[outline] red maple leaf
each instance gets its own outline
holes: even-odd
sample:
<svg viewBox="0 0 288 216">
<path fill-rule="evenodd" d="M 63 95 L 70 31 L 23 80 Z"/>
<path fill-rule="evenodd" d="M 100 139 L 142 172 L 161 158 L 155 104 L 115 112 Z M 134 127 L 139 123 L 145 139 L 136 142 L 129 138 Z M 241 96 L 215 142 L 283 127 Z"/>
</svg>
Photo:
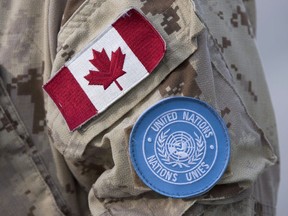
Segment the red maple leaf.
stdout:
<svg viewBox="0 0 288 216">
<path fill-rule="evenodd" d="M 92 49 L 93 53 L 93 59 L 88 61 L 90 61 L 98 70 L 98 71 L 89 70 L 89 74 L 84 77 L 85 79 L 89 81 L 89 85 L 103 85 L 105 91 L 113 82 L 114 82 L 121 91 L 124 89 L 122 87 L 116 80 L 127 72 L 123 71 L 123 67 L 125 56 L 126 55 L 122 53 L 120 46 L 115 52 L 112 52 L 111 61 L 110 60 L 104 48 L 103 48 L 101 52 L 95 51 L 97 50 Z"/>
</svg>

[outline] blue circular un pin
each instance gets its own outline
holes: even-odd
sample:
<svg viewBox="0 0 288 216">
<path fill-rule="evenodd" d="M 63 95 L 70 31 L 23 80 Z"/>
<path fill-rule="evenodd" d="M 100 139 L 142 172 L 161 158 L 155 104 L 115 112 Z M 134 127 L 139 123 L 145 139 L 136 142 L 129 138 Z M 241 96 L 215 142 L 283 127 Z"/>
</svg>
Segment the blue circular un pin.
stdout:
<svg viewBox="0 0 288 216">
<path fill-rule="evenodd" d="M 194 197 L 203 194 L 212 188 L 222 176 L 228 164 L 230 152 L 230 142 L 227 129 L 222 119 L 211 106 L 205 103 L 196 99 L 185 97 L 172 97 L 161 101 L 143 113 L 137 121 L 133 128 L 130 138 L 130 157 L 135 170 L 138 175 L 146 185 L 155 191 L 163 195 L 176 198 Z"/>
</svg>

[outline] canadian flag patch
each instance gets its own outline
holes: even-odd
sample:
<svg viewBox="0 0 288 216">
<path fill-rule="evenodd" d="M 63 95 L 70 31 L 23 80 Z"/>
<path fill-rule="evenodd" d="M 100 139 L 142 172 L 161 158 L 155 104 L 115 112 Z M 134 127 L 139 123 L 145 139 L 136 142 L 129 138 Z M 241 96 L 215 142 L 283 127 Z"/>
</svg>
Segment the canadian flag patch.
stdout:
<svg viewBox="0 0 288 216">
<path fill-rule="evenodd" d="M 113 103 L 120 98 L 151 73 L 159 63 L 163 57 L 165 52 L 165 43 L 162 37 L 148 21 L 144 16 L 134 9 L 130 9 L 114 22 L 106 31 L 93 41 L 75 57 L 65 64 L 43 87 L 55 103 L 65 119 L 70 130 L 73 131 L 93 117 L 104 111 Z"/>
</svg>

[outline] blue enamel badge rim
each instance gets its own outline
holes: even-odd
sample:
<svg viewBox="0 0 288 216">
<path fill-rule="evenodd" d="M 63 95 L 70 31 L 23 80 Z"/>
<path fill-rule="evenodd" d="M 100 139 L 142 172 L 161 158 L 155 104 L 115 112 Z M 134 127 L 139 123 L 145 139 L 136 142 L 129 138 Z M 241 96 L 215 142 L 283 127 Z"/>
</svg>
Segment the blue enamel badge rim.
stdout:
<svg viewBox="0 0 288 216">
<path fill-rule="evenodd" d="M 224 173 L 228 164 L 230 155 L 230 141 L 227 128 L 223 120 L 211 106 L 200 100 L 188 97 L 171 97 L 162 100 L 145 111 L 139 118 L 132 129 L 130 137 L 129 149 L 131 161 L 135 171 L 142 181 L 151 189 L 165 196 L 176 198 L 189 198 L 198 196 L 210 190 L 220 179 Z"/>
</svg>

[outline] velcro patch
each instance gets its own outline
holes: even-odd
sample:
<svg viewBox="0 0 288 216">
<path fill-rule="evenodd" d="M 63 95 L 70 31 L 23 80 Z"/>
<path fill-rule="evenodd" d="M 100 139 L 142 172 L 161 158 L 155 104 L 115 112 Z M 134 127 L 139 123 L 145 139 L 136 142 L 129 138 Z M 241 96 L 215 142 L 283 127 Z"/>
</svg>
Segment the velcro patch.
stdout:
<svg viewBox="0 0 288 216">
<path fill-rule="evenodd" d="M 164 40 L 151 24 L 136 9 L 131 9 L 126 12 L 116 21 L 100 36 L 94 40 L 74 58 L 65 64 L 43 87 L 61 112 L 67 123 L 70 130 L 73 131 L 93 117 L 106 110 L 113 103 L 124 95 L 152 72 L 159 63 L 163 57 L 166 49 Z"/>
<path fill-rule="evenodd" d="M 139 118 L 133 128 L 130 137 L 130 155 L 133 166 L 140 179 L 149 187 L 155 191 L 163 195 L 175 198 L 185 198 L 198 196 L 208 191 L 219 181 L 225 170 L 229 161 L 230 153 L 230 141 L 227 128 L 223 120 L 211 106 L 201 101 L 192 98 L 184 97 L 172 97 L 161 101 L 144 112 Z"/>
</svg>

